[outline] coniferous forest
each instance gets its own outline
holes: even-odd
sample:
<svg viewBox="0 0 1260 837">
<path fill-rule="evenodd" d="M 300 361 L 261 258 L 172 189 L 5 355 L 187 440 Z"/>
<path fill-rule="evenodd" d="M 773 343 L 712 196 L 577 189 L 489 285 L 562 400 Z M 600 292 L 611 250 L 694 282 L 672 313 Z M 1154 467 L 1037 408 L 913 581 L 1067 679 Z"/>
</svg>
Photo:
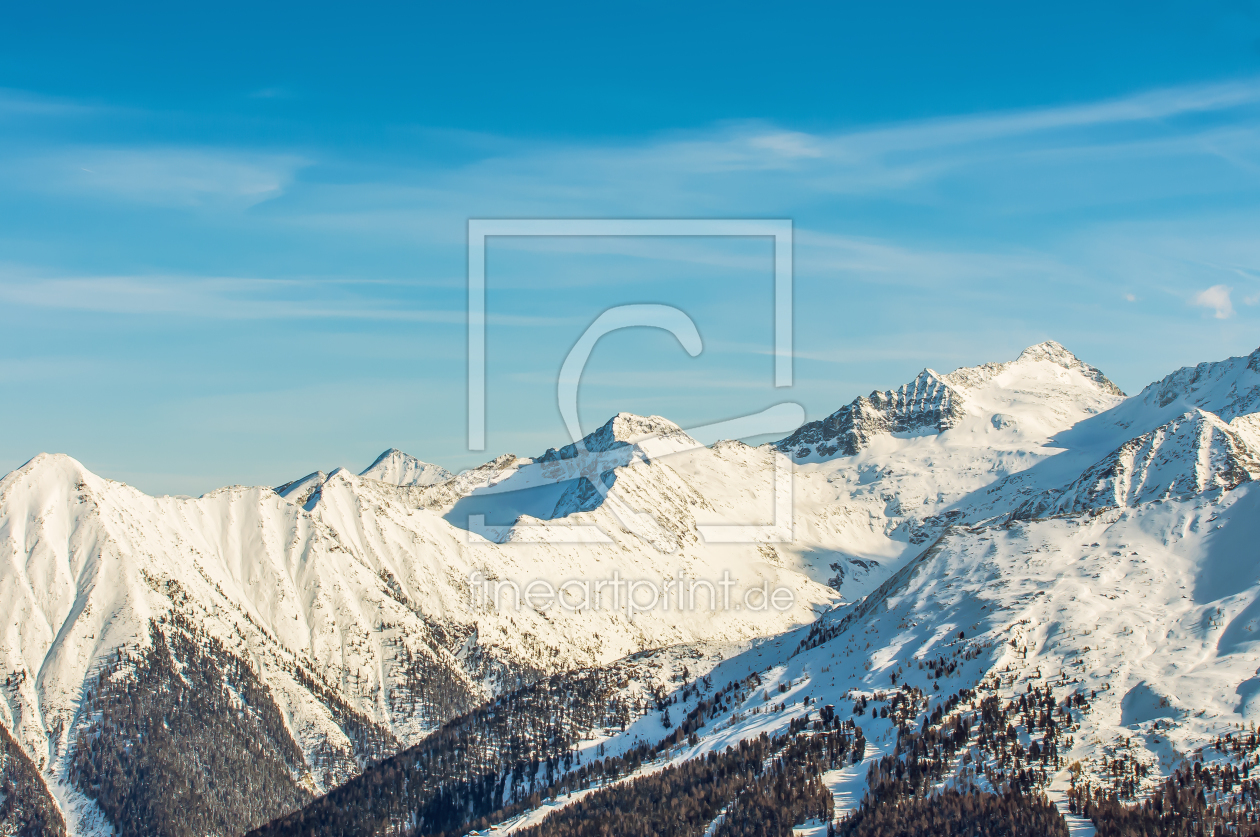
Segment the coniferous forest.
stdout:
<svg viewBox="0 0 1260 837">
<path fill-rule="evenodd" d="M 14 837 L 65 837 L 66 827 L 60 811 L 44 785 L 38 770 L 4 726 L 0 724 L 0 833 Z"/>
<path fill-rule="evenodd" d="M 935 795 L 861 809 L 856 815 L 842 823 L 835 833 L 841 837 L 885 837 L 889 835 L 914 835 L 918 837 L 1067 837 L 1068 830 L 1061 814 L 1043 795 L 1008 792 L 1002 796 L 974 791 L 960 792 L 951 789 Z"/>
<path fill-rule="evenodd" d="M 83 715 L 90 720 L 76 738 L 70 769 L 72 782 L 97 803 L 124 837 L 169 837 L 239 833 L 310 801 L 311 795 L 296 782 L 304 760 L 268 690 L 249 667 L 177 615 L 170 624 L 151 623 L 152 647 L 127 653 L 120 649 L 112 663 L 102 669 L 85 697 Z"/>
<path fill-rule="evenodd" d="M 616 676 L 600 669 L 549 677 L 508 694 L 451 721 L 418 744 L 370 768 L 297 813 L 278 820 L 257 831 L 256 835 L 449 833 L 472 819 L 499 809 L 506 801 L 523 801 L 576 768 L 573 745 L 594 728 L 623 728 L 630 721 L 630 708 L 618 693 Z"/>
</svg>

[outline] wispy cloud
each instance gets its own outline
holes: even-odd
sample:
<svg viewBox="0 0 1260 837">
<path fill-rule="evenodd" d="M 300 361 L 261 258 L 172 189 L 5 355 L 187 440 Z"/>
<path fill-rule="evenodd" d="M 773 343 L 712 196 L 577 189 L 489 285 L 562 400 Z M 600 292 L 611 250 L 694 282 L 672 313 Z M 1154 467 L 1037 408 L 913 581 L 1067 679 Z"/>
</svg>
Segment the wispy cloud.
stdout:
<svg viewBox="0 0 1260 837">
<path fill-rule="evenodd" d="M 953 213 L 970 204 L 985 212 L 1057 211 L 1076 207 L 1237 190 L 1239 171 L 1250 178 L 1260 167 L 1260 78 L 1227 83 L 1177 87 L 1092 103 L 911 121 L 853 130 L 804 132 L 761 121 L 736 122 L 618 142 L 499 141 L 471 161 L 437 167 L 399 162 L 389 167 L 362 170 L 362 177 L 340 177 L 302 183 L 302 199 L 286 217 L 292 223 L 378 236 L 385 233 L 434 236 L 448 217 L 541 217 L 798 216 L 827 203 L 880 199 L 908 201 L 917 206 L 950 206 Z M 463 223 L 447 227 L 447 235 L 463 239 Z"/>
<path fill-rule="evenodd" d="M 1022 184 L 990 173 L 1004 163 L 1047 172 L 1092 155 L 1098 165 L 1164 158 L 1218 158 L 1236 169 L 1260 171 L 1253 149 L 1260 140 L 1260 78 L 1225 83 L 1181 86 L 1089 103 L 909 121 L 853 130 L 805 132 L 766 122 L 743 121 L 619 142 L 563 143 L 486 138 L 468 147 L 479 159 L 440 165 L 393 154 L 388 166 L 318 155 L 204 146 L 62 146 L 12 150 L 6 178 L 24 188 L 104 197 L 159 206 L 247 206 L 300 189 L 302 200 L 288 210 L 286 221 L 375 235 L 416 231 L 449 214 L 530 217 L 551 216 L 787 214 L 835 196 L 909 195 L 920 189 L 916 200 L 935 200 L 922 190 L 966 170 L 978 181 L 1023 197 Z M 83 109 L 90 106 L 0 91 L 0 116 L 9 111 Z M 1227 111 L 1243 114 L 1229 129 L 1188 118 Z M 299 171 L 331 168 L 338 176 L 295 183 Z M 1161 185 L 1167 189 L 1204 189 L 1201 176 Z M 253 91 L 254 98 L 287 95 L 284 87 Z M 1076 189 L 1075 200 L 1089 202 L 1097 190 Z"/>
<path fill-rule="evenodd" d="M 101 113 L 106 109 L 100 106 L 70 99 L 48 96 L 7 88 L 0 88 L 0 119 L 16 117 L 67 117 Z"/>
<path fill-rule="evenodd" d="M 1068 129 L 1160 120 L 1186 115 L 1226 110 L 1260 103 L 1260 79 L 1245 79 L 1233 82 L 1172 87 L 1089 103 L 917 121 L 857 132 L 834 138 L 838 143 L 886 149 L 919 149 Z"/>
<path fill-rule="evenodd" d="M 185 275 L 48 276 L 13 266 L 0 269 L 0 301 L 14 306 L 120 315 L 163 316 L 234 320 L 367 320 L 458 325 L 466 324 L 467 312 L 462 308 L 423 307 L 412 294 L 404 297 L 379 293 L 399 283 L 382 282 L 189 276 Z M 493 324 L 511 327 L 551 327 L 582 322 L 572 317 L 492 313 L 486 318 Z M 352 292 L 367 286 L 371 294 Z"/>
<path fill-rule="evenodd" d="M 303 156 L 285 154 L 266 154 L 216 149 L 170 147 L 118 148 L 85 146 L 64 148 L 54 153 L 13 160 L 6 168 L 10 177 L 28 188 L 100 196 L 153 205 L 189 207 L 215 205 L 249 206 L 282 194 L 299 169 L 310 163 Z"/>
<path fill-rule="evenodd" d="M 1012 247 L 989 250 L 916 246 L 881 238 L 838 235 L 814 230 L 800 230 L 795 234 L 799 250 L 797 262 L 801 270 L 841 276 L 850 281 L 920 287 L 964 286 L 978 281 L 1000 279 L 1008 281 L 1033 277 L 1056 277 L 1061 283 L 1080 279 L 1077 268 L 1046 254 Z"/>
</svg>

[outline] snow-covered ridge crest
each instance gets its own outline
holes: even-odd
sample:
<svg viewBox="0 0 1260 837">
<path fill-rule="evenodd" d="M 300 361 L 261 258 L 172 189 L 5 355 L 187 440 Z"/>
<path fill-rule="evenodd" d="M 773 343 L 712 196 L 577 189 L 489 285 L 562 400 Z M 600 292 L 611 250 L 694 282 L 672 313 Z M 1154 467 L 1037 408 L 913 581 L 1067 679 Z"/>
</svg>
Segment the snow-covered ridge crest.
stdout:
<svg viewBox="0 0 1260 837">
<path fill-rule="evenodd" d="M 1027 518 L 1129 507 L 1158 500 L 1185 499 L 1214 490 L 1227 491 L 1260 477 L 1260 415 L 1238 416 L 1228 423 L 1212 413 L 1194 407 L 1168 423 L 1128 441 L 1064 488 L 1052 490 L 1022 505 L 1013 516 Z"/>
<path fill-rule="evenodd" d="M 584 437 L 579 445 L 586 451 L 592 453 L 601 453 L 624 447 L 637 447 L 645 457 L 650 458 L 701 446 L 675 423 L 659 416 L 641 416 L 624 411 L 614 416 L 598 429 Z M 567 445 L 559 449 L 550 449 L 537 460 L 542 463 L 577 458 L 580 453 L 577 443 Z"/>
<path fill-rule="evenodd" d="M 1227 421 L 1237 416 L 1260 411 L 1260 347 L 1247 356 L 1233 357 L 1217 362 L 1205 362 L 1192 367 L 1185 367 L 1146 387 L 1136 398 L 1146 407 L 1167 408 L 1177 402 L 1211 411 Z"/>
<path fill-rule="evenodd" d="M 398 486 L 423 488 L 442 485 L 456 476 L 442 467 L 420 460 L 394 447 L 384 452 L 357 476 Z M 318 500 L 321 489 L 333 475 L 349 476 L 350 472 L 343 468 L 336 468 L 329 472 L 319 470 L 275 488 L 276 493 L 298 506 L 312 506 Z"/>
<path fill-rule="evenodd" d="M 442 483 L 423 487 L 419 495 L 419 501 L 425 508 L 438 509 L 451 505 L 461 498 L 481 489 L 488 489 L 514 476 L 523 467 L 533 462 L 512 454 L 504 454 L 480 466 L 463 472 Z"/>
<path fill-rule="evenodd" d="M 1213 413 L 1225 422 L 1260 411 L 1260 348 L 1248 355 L 1184 367 L 1147 386 L 1137 395 L 1057 435 L 1054 441 L 1057 446 L 1072 449 L 1094 449 L 1099 456 L 1114 450 L 1127 441 L 1156 429 L 1195 409 Z"/>
<path fill-rule="evenodd" d="M 276 493 L 297 505 L 305 505 L 319 490 L 329 477 L 324 471 L 317 471 L 275 488 Z"/>
<path fill-rule="evenodd" d="M 612 503 L 613 518 L 607 518 L 606 509 L 598 515 L 601 525 L 627 530 L 666 554 L 675 550 L 680 542 L 695 538 L 681 531 L 695 527 L 687 508 L 707 505 L 701 496 L 662 461 L 667 457 L 706 449 L 672 422 L 659 416 L 643 416 L 622 412 L 578 442 L 547 451 L 535 460 L 503 457 L 427 491 L 425 500 L 429 507 L 449 506 L 448 519 L 460 526 L 468 514 L 509 515 L 495 527 L 479 531 L 499 543 L 547 540 L 557 536 L 586 538 L 570 529 L 551 530 L 542 523 L 601 508 L 607 500 Z M 669 535 L 660 526 L 626 504 L 626 493 L 635 494 L 634 507 L 655 509 L 673 520 Z M 617 480 L 632 476 L 635 489 Z"/>
<path fill-rule="evenodd" d="M 813 454 L 826 458 L 836 455 L 853 455 L 867 447 L 874 436 L 925 430 L 940 432 L 953 426 L 964 415 L 961 393 L 933 370 L 925 368 L 913 381 L 894 390 L 874 391 L 868 396 L 858 398 L 824 419 L 806 424 L 776 445 L 779 449 L 801 459 Z"/>
<path fill-rule="evenodd" d="M 435 509 L 449 506 L 462 498 L 475 494 L 508 494 L 581 478 L 593 479 L 604 477 L 616 468 L 702 447 L 676 424 L 660 416 L 642 416 L 622 411 L 577 443 L 549 449 L 536 459 L 506 454 L 482 465 L 425 488 L 420 500 L 425 507 Z M 558 511 L 542 517 L 547 519 L 565 515 Z"/>
<path fill-rule="evenodd" d="M 894 390 L 878 391 L 858 398 L 826 418 L 804 425 L 775 446 L 797 459 L 826 459 L 839 455 L 852 456 L 869 447 L 876 437 L 898 434 L 944 433 L 976 418 L 998 429 L 1019 427 L 1019 413 L 1033 417 L 1032 435 L 1066 429 L 1082 418 L 1114 406 L 1125 395 L 1100 370 L 1084 362 L 1053 340 L 1026 348 L 1015 360 L 962 368 L 943 375 L 925 368 L 913 381 Z"/>
</svg>

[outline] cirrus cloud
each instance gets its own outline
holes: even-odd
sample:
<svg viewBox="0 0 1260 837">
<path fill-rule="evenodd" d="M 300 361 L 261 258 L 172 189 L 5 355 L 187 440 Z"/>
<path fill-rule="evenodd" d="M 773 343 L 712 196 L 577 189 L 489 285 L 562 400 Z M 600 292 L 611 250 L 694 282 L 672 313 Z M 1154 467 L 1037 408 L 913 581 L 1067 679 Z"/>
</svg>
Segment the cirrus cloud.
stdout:
<svg viewBox="0 0 1260 837">
<path fill-rule="evenodd" d="M 150 205 L 192 207 L 210 205 L 250 206 L 281 195 L 292 181 L 297 171 L 310 163 L 299 155 L 238 152 L 229 150 L 174 147 L 89 147 L 66 147 L 55 154 L 29 159 L 22 164 L 29 185 L 64 192 L 99 195 Z"/>
</svg>

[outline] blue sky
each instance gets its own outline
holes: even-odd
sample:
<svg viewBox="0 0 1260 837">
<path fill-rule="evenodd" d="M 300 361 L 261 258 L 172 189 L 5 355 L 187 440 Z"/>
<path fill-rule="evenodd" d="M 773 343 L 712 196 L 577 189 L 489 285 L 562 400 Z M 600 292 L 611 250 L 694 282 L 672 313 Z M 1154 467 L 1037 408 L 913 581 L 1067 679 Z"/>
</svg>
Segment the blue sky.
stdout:
<svg viewBox="0 0 1260 837">
<path fill-rule="evenodd" d="M 227 483 L 272 484 L 339 463 L 359 469 L 389 445 L 457 469 L 506 451 L 530 455 L 566 441 L 556 404 L 555 375 L 572 342 L 605 307 L 633 302 L 671 303 L 695 318 L 706 348 L 690 359 L 668 335 L 638 329 L 607 336 L 596 350 L 580 396 L 588 430 L 623 408 L 698 426 L 794 399 L 815 419 L 857 395 L 907 381 L 918 371 L 1013 358 L 1024 345 L 1056 338 L 1132 392 L 1178 366 L 1250 351 L 1260 344 L 1260 11 L 1258 3 L 1052 4 L 1038 11 L 1005 4 L 901 4 L 889 7 L 637 4 L 445 7 L 200 4 L 128 5 L 31 4 L 7 10 L 0 56 L 0 473 L 43 451 L 69 452 L 97 472 L 157 493 L 199 493 Z M 469 217 L 665 217 L 792 218 L 795 230 L 795 387 L 773 388 L 770 243 L 760 239 L 499 239 L 488 250 L 488 450 L 470 454 L 465 445 L 465 229 Z"/>
</svg>

